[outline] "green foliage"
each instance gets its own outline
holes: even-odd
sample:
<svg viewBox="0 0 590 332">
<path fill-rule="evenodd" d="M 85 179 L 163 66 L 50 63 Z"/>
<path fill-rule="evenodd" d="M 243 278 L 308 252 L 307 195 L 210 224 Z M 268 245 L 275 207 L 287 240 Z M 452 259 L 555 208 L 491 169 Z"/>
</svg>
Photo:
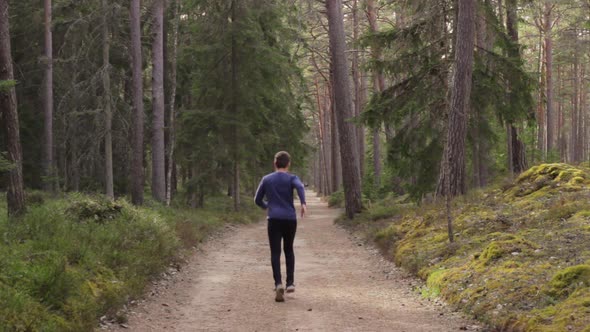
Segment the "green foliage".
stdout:
<svg viewBox="0 0 590 332">
<path fill-rule="evenodd" d="M 0 173 L 6 172 L 11 170 L 14 166 L 6 157 L 6 154 L 4 153 L 0 153 Z"/>
<path fill-rule="evenodd" d="M 191 96 L 191 102 L 184 104 L 179 125 L 179 155 L 183 156 L 179 162 L 193 169 L 193 178 L 189 183 L 189 191 L 209 194 L 218 190 L 232 172 L 234 162 L 239 163 L 243 181 L 251 187 L 256 185 L 262 170 L 271 169 L 273 154 L 280 150 L 288 150 L 294 158 L 293 165 L 301 165 L 309 148 L 302 141 L 307 129 L 300 105 L 302 97 L 297 87 L 303 83 L 292 48 L 299 37 L 291 19 L 292 8 L 282 2 L 240 2 L 232 12 L 232 1 L 199 1 L 191 4 L 187 10 L 199 14 L 185 22 L 191 33 L 190 43 L 184 46 L 179 60 L 181 91 Z"/>
<path fill-rule="evenodd" d="M 379 247 L 398 264 L 428 281 L 421 294 L 430 297 L 441 296 L 448 302 L 496 328 L 520 331 L 585 331 L 590 325 L 589 307 L 590 283 L 590 250 L 586 247 L 590 237 L 588 204 L 590 169 L 563 164 L 545 164 L 531 168 L 507 186 L 496 186 L 455 199 L 452 204 L 456 242 L 452 245 L 448 243 L 444 205 L 435 203 L 418 206 L 391 197 L 376 203 L 352 222 L 341 221 L 357 228 L 375 240 Z M 388 206 L 393 213 L 383 213 Z"/>
<path fill-rule="evenodd" d="M 215 198 L 205 209 L 195 210 L 159 207 L 155 208 L 137 208 L 122 200 L 114 202 L 105 199 L 77 194 L 60 199 L 45 199 L 45 203 L 31 206 L 27 213 L 19 223 L 10 223 L 6 218 L 5 207 L 0 207 L 0 232 L 2 239 L 0 252 L 0 331 L 89 331 L 95 328 L 98 317 L 105 315 L 114 317 L 120 307 L 130 299 L 140 295 L 148 281 L 176 260 L 182 248 L 191 248 L 199 243 L 210 232 L 227 222 L 249 222 L 260 219 L 260 211 L 244 206 L 240 215 L 226 213 L 232 202 L 226 197 Z"/>
<path fill-rule="evenodd" d="M 403 27 L 396 27 L 363 37 L 363 45 L 382 50 L 384 60 L 372 61 L 369 66 L 374 70 L 380 70 L 395 83 L 381 93 L 373 95 L 361 117 L 364 122 L 373 128 L 385 125 L 394 134 L 388 143 L 387 165 L 396 179 L 405 179 L 399 183 L 414 200 L 418 201 L 427 193 L 434 191 L 437 182 L 446 130 L 445 123 L 449 90 L 448 80 L 453 70 L 452 32 L 439 29 L 446 22 L 454 22 L 454 10 L 448 10 L 449 3 L 443 2 L 435 4 L 421 1 L 414 4 L 404 3 L 411 13 L 419 17 Z M 496 138 L 504 133 L 503 122 L 513 123 L 529 118 L 533 102 L 531 95 L 533 84 L 531 77 L 524 69 L 523 60 L 518 56 L 511 56 L 520 46 L 513 43 L 498 20 L 494 9 L 483 3 L 479 9 L 494 36 L 491 49 L 476 49 L 474 66 L 468 136 L 468 152 L 476 146 L 485 151 L 493 151 L 502 143 Z M 482 162 L 490 165 L 490 171 L 498 171 L 496 164 L 504 164 L 499 159 L 486 155 Z"/>
<path fill-rule="evenodd" d="M 335 192 L 328 197 L 328 206 L 331 207 L 336 207 L 340 208 L 344 207 L 344 193 L 341 189 L 340 191 Z"/>
<path fill-rule="evenodd" d="M 8 91 L 16 86 L 16 81 L 12 80 L 0 80 L 0 93 L 4 93 Z"/>
</svg>

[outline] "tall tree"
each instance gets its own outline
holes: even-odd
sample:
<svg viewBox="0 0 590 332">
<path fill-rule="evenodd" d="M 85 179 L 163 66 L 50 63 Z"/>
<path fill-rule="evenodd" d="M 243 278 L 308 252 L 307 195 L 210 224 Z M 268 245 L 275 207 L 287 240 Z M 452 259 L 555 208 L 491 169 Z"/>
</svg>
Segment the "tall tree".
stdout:
<svg viewBox="0 0 590 332">
<path fill-rule="evenodd" d="M 143 204 L 143 195 L 144 173 L 143 169 L 144 153 L 144 116 L 143 93 L 143 81 L 141 35 L 140 8 L 141 0 L 131 0 L 130 7 L 130 24 L 131 46 L 132 76 L 132 91 L 133 115 L 133 146 L 132 179 L 131 192 L 133 204 L 138 205 Z"/>
<path fill-rule="evenodd" d="M 373 128 L 372 136 L 373 154 L 373 169 L 375 186 L 379 188 L 381 180 L 381 158 L 379 128 Z M 366 0 L 367 12 L 370 30 L 373 34 L 378 31 L 377 20 L 377 10 L 374 0 Z M 373 84 L 375 93 L 382 93 L 385 89 L 385 81 L 381 69 L 376 69 L 374 72 L 374 77 Z M 377 46 L 372 46 L 371 55 L 374 61 L 379 61 L 381 57 L 381 49 Z"/>
<path fill-rule="evenodd" d="M 239 104 L 240 85 L 238 73 L 239 63 L 237 36 L 239 25 L 240 3 L 236 0 L 232 0 L 231 3 L 231 59 L 231 94 L 232 92 L 231 106 L 232 114 L 234 118 L 234 123 L 239 117 Z M 238 212 L 240 203 L 240 165 L 238 125 L 235 123 L 230 126 L 230 128 L 232 139 L 232 145 L 233 171 L 232 194 L 234 201 L 234 210 Z"/>
<path fill-rule="evenodd" d="M 44 177 L 43 186 L 46 191 L 54 191 L 55 172 L 54 171 L 54 158 L 53 153 L 54 151 L 53 136 L 53 51 L 52 20 L 52 0 L 44 0 L 44 25 L 45 57 L 44 100 L 43 104 L 44 110 L 44 134 L 43 157 L 43 163 Z"/>
<path fill-rule="evenodd" d="M 459 0 L 456 42 L 455 61 L 449 115 L 445 148 L 443 156 L 443 172 L 441 172 L 439 188 L 444 188 L 444 195 L 453 196 L 466 193 L 465 154 L 465 143 L 467 131 L 467 122 L 470 105 L 470 100 L 472 81 L 474 52 L 475 30 L 475 0 Z"/>
<path fill-rule="evenodd" d="M 340 159 L 342 166 L 346 213 L 348 218 L 353 218 L 355 213 L 360 212 L 362 207 L 360 181 L 357 157 L 355 152 L 355 148 L 357 140 L 354 126 L 349 120 L 352 115 L 352 102 L 350 94 L 350 82 L 348 74 L 348 62 L 346 56 L 346 50 L 345 35 L 343 23 L 342 4 L 342 0 L 326 0 L 326 5 L 329 27 L 329 38 L 331 58 L 334 78 L 334 91 L 335 111 L 338 129 L 340 148 Z"/>
<path fill-rule="evenodd" d="M 105 192 L 107 197 L 114 200 L 113 175 L 113 160 L 112 137 L 112 120 L 113 116 L 112 111 L 112 105 L 110 69 L 110 45 L 111 41 L 109 25 L 110 8 L 107 0 L 102 0 L 102 5 L 103 13 L 102 17 L 103 49 L 103 105 L 105 116 L 105 139 L 104 143 L 105 147 Z"/>
<path fill-rule="evenodd" d="M 8 161 L 12 164 L 8 173 L 9 177 L 8 181 L 7 202 L 9 216 L 17 216 L 25 212 L 25 203 L 22 167 L 22 153 L 20 140 L 19 121 L 17 110 L 17 105 L 11 50 L 9 23 L 9 9 L 8 0 L 0 0 L 0 122 L 4 131 L 8 154 Z"/>
<path fill-rule="evenodd" d="M 523 172 L 527 168 L 526 151 L 524 144 L 518 137 L 518 130 L 514 125 L 513 121 L 509 120 L 506 124 L 508 159 L 509 171 L 516 174 Z M 506 0 L 506 26 L 507 32 L 513 44 L 507 55 L 515 61 L 520 61 L 520 52 L 518 24 L 517 0 Z M 519 92 L 511 89 L 509 93 L 509 102 L 515 109 L 518 102 L 516 94 Z"/>
<path fill-rule="evenodd" d="M 166 196 L 166 188 L 165 181 L 166 177 L 165 170 L 165 151 L 164 128 L 165 107 L 164 92 L 164 18 L 165 0 L 155 0 L 153 4 L 153 32 L 154 38 L 152 46 L 153 65 L 152 80 L 153 108 L 152 137 L 152 195 L 154 199 L 161 202 L 165 202 Z"/>
<path fill-rule="evenodd" d="M 555 116 L 554 115 L 553 105 L 554 95 L 553 89 L 554 85 L 553 80 L 553 43 L 552 32 L 554 21 L 553 23 L 552 13 L 554 6 L 551 1 L 545 0 L 544 9 L 544 44 L 546 79 L 546 136 L 545 140 L 546 142 L 546 151 L 552 150 L 553 146 L 554 134 L 553 134 L 555 126 L 554 121 Z"/>
<path fill-rule="evenodd" d="M 179 34 L 180 12 L 180 0 L 175 0 L 174 5 L 174 23 L 172 35 L 173 35 L 171 60 L 170 71 L 170 93 L 169 128 L 168 167 L 166 186 L 166 202 L 167 206 L 170 206 L 172 198 L 172 181 L 173 171 L 175 167 L 174 159 L 175 139 L 175 130 L 176 112 L 175 105 L 177 86 L 177 59 Z"/>
</svg>

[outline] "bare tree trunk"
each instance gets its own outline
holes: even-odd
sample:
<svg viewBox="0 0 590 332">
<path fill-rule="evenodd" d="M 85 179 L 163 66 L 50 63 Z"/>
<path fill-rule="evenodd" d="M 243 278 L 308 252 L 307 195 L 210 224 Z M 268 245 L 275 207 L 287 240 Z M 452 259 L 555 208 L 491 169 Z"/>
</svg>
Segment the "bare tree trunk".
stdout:
<svg viewBox="0 0 590 332">
<path fill-rule="evenodd" d="M 160 202 L 164 202 L 166 198 L 165 176 L 165 157 L 164 124 L 165 104 L 164 95 L 164 32 L 164 0 L 155 0 L 153 6 L 153 28 L 154 36 L 152 56 L 153 56 L 153 113 L 152 136 L 152 195 L 155 200 Z"/>
<path fill-rule="evenodd" d="M 143 199 L 144 171 L 143 169 L 144 153 L 144 115 L 143 92 L 142 48 L 141 43 L 140 1 L 140 0 L 131 0 L 130 7 L 130 24 L 131 44 L 132 80 L 133 126 L 133 149 L 132 182 L 131 195 L 132 193 L 132 203 L 136 205 L 143 205 Z"/>
<path fill-rule="evenodd" d="M 553 51 L 552 28 L 553 24 L 552 19 L 552 14 L 553 4 L 549 1 L 546 0 L 545 5 L 545 15 L 544 19 L 545 21 L 545 45 L 546 79 L 546 96 L 547 100 L 546 119 L 547 126 L 546 133 L 546 147 L 547 151 L 551 151 L 553 149 L 554 133 L 553 135 L 554 127 L 554 120 L 553 99 L 554 95 L 553 88 Z"/>
<path fill-rule="evenodd" d="M 465 143 L 467 131 L 467 123 L 470 100 L 472 81 L 475 34 L 475 0 L 464 0 L 459 2 L 455 61 L 453 83 L 445 149 L 443 156 L 443 171 L 440 176 L 437 195 L 455 196 L 466 193 L 465 170 Z M 452 243 L 452 233 L 448 234 Z"/>
<path fill-rule="evenodd" d="M 557 76 L 558 88 L 559 90 L 557 94 L 559 97 L 557 99 L 557 145 L 560 161 L 565 161 L 566 157 L 564 145 L 564 139 L 563 135 L 564 131 L 563 128 L 564 124 L 563 113 L 563 104 L 562 99 L 560 96 L 563 90 L 563 83 L 561 77 L 561 66 L 557 64 Z"/>
<path fill-rule="evenodd" d="M 231 9 L 232 34 L 231 59 L 231 75 L 232 97 L 232 110 L 235 118 L 239 117 L 238 98 L 239 89 L 238 74 L 238 66 L 237 43 L 234 35 L 238 29 L 235 26 L 239 18 L 238 15 L 239 4 L 237 0 L 232 0 Z M 238 129 L 236 125 L 233 125 L 231 129 L 233 137 L 233 160 L 234 158 L 232 193 L 234 200 L 234 210 L 239 212 L 240 198 L 240 164 L 238 152 L 239 137 L 238 136 Z"/>
<path fill-rule="evenodd" d="M 0 88 L 0 120 L 1 128 L 4 133 L 7 147 L 8 159 L 12 166 L 8 173 L 7 205 L 9 217 L 15 217 L 25 213 L 25 203 L 24 186 L 22 168 L 22 152 L 20 140 L 19 123 L 16 94 L 14 86 L 14 78 L 11 51 L 9 24 L 8 0 L 0 0 L 0 81 L 4 86 Z"/>
<path fill-rule="evenodd" d="M 354 49 L 352 61 L 352 68 L 354 92 L 355 97 L 354 102 L 354 115 L 358 117 L 361 113 L 365 102 L 363 84 L 364 79 L 360 70 L 360 57 L 358 51 Z M 364 171 L 364 130 L 362 125 L 358 124 L 356 127 L 357 143 L 357 149 L 359 165 L 360 178 L 362 182 Z M 353 24 L 353 44 L 356 44 L 359 38 L 359 24 L 360 26 L 358 11 L 358 0 L 353 0 L 352 14 Z"/>
<path fill-rule="evenodd" d="M 176 167 L 174 161 L 175 137 L 175 120 L 176 116 L 175 109 L 175 105 L 177 85 L 177 59 L 179 34 L 180 12 L 180 7 L 181 5 L 179 0 L 175 0 L 173 36 L 172 55 L 170 73 L 170 82 L 171 86 L 170 91 L 170 103 L 169 126 L 169 144 L 168 167 L 166 195 L 166 202 L 167 206 L 170 206 L 172 197 L 172 183 L 173 169 Z"/>
<path fill-rule="evenodd" d="M 44 0 L 44 10 L 45 14 L 44 18 L 45 34 L 45 66 L 44 89 L 45 87 L 44 96 L 44 131 L 43 154 L 43 187 L 45 191 L 55 192 L 54 180 L 55 174 L 54 170 L 53 123 L 53 56 L 52 33 L 52 0 Z"/>
<path fill-rule="evenodd" d="M 108 19 L 110 15 L 109 5 L 107 0 L 102 0 L 103 16 L 102 14 L 103 52 L 103 104 L 105 115 L 105 190 L 106 196 L 111 199 L 114 199 L 113 176 L 113 164 L 112 141 L 112 124 L 111 91 L 110 68 L 110 38 L 109 23 Z"/>
<path fill-rule="evenodd" d="M 332 162 L 331 164 L 332 168 L 331 172 L 332 178 L 332 185 L 331 192 L 335 192 L 339 190 L 341 186 L 341 174 L 339 170 L 341 166 L 340 164 L 339 153 L 338 128 L 336 124 L 336 108 L 332 93 L 332 100 L 330 103 L 330 117 L 331 139 L 331 158 Z M 332 84 L 333 86 L 336 84 Z"/>
<path fill-rule="evenodd" d="M 326 0 L 326 4 L 329 28 L 329 34 L 331 58 L 333 66 L 334 82 L 334 96 L 340 146 L 341 163 L 343 171 L 343 179 L 346 213 L 348 218 L 353 218 L 355 213 L 360 212 L 362 207 L 361 200 L 361 191 L 357 157 L 354 148 L 356 141 L 356 133 L 353 125 L 348 121 L 352 115 L 352 103 L 350 93 L 350 83 L 348 75 L 348 63 L 345 55 L 346 50 L 345 35 L 343 23 L 342 4 L 342 0 Z"/>
<path fill-rule="evenodd" d="M 374 128 L 372 133 L 373 151 L 373 167 L 375 188 L 379 188 L 381 185 L 381 150 L 380 145 L 379 128 Z M 377 11 L 374 0 L 366 0 L 367 12 L 370 30 L 373 34 L 378 31 L 377 20 Z M 385 82 L 383 74 L 379 69 L 374 74 L 374 93 L 381 93 L 385 88 Z M 381 50 L 375 46 L 371 51 L 373 60 L 380 60 L 381 56 Z"/>
<path fill-rule="evenodd" d="M 527 169 L 526 152 L 524 144 L 518 137 L 518 130 L 515 128 L 513 123 L 508 123 L 507 138 L 510 145 L 508 151 L 510 170 L 513 173 L 518 174 Z M 520 56 L 520 51 L 518 47 L 519 40 L 518 29 L 517 0 L 506 0 L 506 25 L 508 34 L 516 46 L 509 52 L 509 56 L 515 58 Z M 511 104 L 516 104 L 515 96 L 510 92 L 509 98 Z"/>
<path fill-rule="evenodd" d="M 545 46 L 543 40 L 543 27 L 539 27 L 539 38 L 538 42 L 539 52 L 538 58 L 539 58 L 538 64 L 539 80 L 538 102 L 537 111 L 537 148 L 541 153 L 541 159 L 546 160 L 547 155 L 545 129 L 545 117 L 547 109 L 543 107 L 543 102 L 545 98 L 546 89 L 545 87 L 546 75 L 545 71 L 546 65 L 545 60 Z M 535 160 L 534 148 L 533 151 L 532 159 Z"/>
</svg>

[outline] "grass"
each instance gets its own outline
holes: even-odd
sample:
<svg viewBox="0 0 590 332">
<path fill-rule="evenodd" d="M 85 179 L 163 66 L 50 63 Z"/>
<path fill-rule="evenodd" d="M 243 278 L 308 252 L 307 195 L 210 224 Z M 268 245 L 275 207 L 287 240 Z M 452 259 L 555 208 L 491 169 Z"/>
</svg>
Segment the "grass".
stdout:
<svg viewBox="0 0 590 332">
<path fill-rule="evenodd" d="M 149 201 L 145 207 L 135 207 L 123 200 L 110 202 L 102 198 L 73 194 L 57 199 L 40 198 L 41 194 L 34 194 L 26 216 L 17 222 L 9 222 L 6 218 L 5 205 L 0 205 L 0 331 L 90 331 L 97 326 L 98 318 L 104 315 L 115 317 L 118 310 L 131 299 L 141 295 L 149 281 L 172 264 L 176 264 L 186 249 L 194 247 L 213 231 L 226 223 L 245 223 L 261 219 L 261 213 L 251 205 L 245 206 L 240 214 L 227 212 L 231 210 L 231 200 L 226 197 L 213 198 L 207 208 L 196 210 L 181 207 L 167 208 Z"/>
<path fill-rule="evenodd" d="M 375 241 L 385 255 L 427 282 L 422 292 L 426 296 L 440 296 L 457 308 L 469 313 L 498 330 L 509 331 L 590 331 L 590 206 L 590 169 L 562 164 L 546 164 L 531 168 L 514 181 L 503 186 L 491 187 L 454 200 L 453 209 L 456 243 L 448 243 L 444 204 L 431 203 L 418 206 L 390 198 L 376 204 L 352 221 L 344 219 L 338 221 L 363 232 Z"/>
</svg>

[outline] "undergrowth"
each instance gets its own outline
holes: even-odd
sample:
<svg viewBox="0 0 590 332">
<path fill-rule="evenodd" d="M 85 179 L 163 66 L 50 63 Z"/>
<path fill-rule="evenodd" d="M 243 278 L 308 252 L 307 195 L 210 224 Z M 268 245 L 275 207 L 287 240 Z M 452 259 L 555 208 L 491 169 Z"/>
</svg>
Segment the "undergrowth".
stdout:
<svg viewBox="0 0 590 332">
<path fill-rule="evenodd" d="M 37 193 L 33 197 L 25 216 L 17 221 L 9 222 L 6 218 L 5 204 L 0 206 L 0 331 L 92 331 L 97 325 L 98 317 L 113 315 L 129 300 L 141 295 L 147 283 L 170 265 L 178 263 L 178 259 L 184 250 L 197 245 L 209 233 L 227 222 L 243 223 L 259 220 L 262 214 L 251 205 L 243 207 L 240 213 L 231 213 L 231 200 L 226 197 L 213 198 L 206 208 L 197 210 L 180 207 L 168 208 L 148 201 L 145 207 L 135 207 L 123 200 L 111 202 L 103 198 L 74 194 L 58 199 L 47 198 Z"/>
<path fill-rule="evenodd" d="M 456 243 L 450 245 L 448 241 L 444 205 L 436 202 L 418 206 L 390 198 L 376 204 L 352 221 L 342 219 L 339 221 L 364 232 L 374 240 L 386 255 L 398 264 L 426 281 L 426 288 L 421 291 L 426 296 L 441 296 L 450 304 L 471 314 L 480 320 L 502 331 L 590 331 L 590 216 L 590 169 L 562 164 L 545 164 L 530 169 L 513 182 L 502 187 L 492 187 L 455 199 L 452 205 Z"/>
</svg>

